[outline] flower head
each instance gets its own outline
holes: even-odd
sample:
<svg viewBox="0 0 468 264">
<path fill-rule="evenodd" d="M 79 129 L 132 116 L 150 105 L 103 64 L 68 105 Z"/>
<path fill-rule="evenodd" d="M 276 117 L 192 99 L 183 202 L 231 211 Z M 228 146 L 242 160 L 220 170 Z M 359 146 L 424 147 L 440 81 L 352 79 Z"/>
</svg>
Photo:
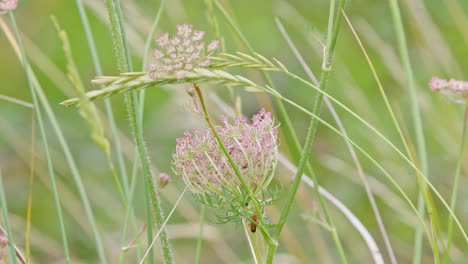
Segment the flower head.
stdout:
<svg viewBox="0 0 468 264">
<path fill-rule="evenodd" d="M 229 124 L 227 118 L 221 119 L 224 125 L 216 127 L 217 132 L 247 185 L 255 195 L 266 189 L 273 177 L 277 162 L 277 152 L 278 144 L 276 127 L 270 113 L 262 109 L 257 115 L 252 116 L 252 123 L 248 124 L 245 117 L 236 117 L 234 124 Z M 176 153 L 173 154 L 173 169 L 176 174 L 181 176 L 192 192 L 200 194 L 207 193 L 214 193 L 223 195 L 223 189 L 228 189 L 231 193 L 241 195 L 242 189 L 241 183 L 219 145 L 214 135 L 210 129 L 200 131 L 196 128 L 192 132 L 186 131 L 184 137 L 177 139 Z"/>
<path fill-rule="evenodd" d="M 153 57 L 155 62 L 147 65 L 150 71 L 150 76 L 154 78 L 159 78 L 164 75 L 169 74 L 174 75 L 179 79 L 183 79 L 186 73 L 194 68 L 207 67 L 211 64 L 210 63 L 208 56 L 219 48 L 219 41 L 216 40 L 212 41 L 205 49 L 205 44 L 203 40 L 205 32 L 194 30 L 192 25 L 185 24 L 183 25 L 177 25 L 177 34 L 170 37 L 168 32 L 156 37 L 158 48 L 154 49 Z"/>
<path fill-rule="evenodd" d="M 440 92 L 452 100 L 458 103 L 468 103 L 468 81 L 461 81 L 453 79 L 449 81 L 444 80 L 434 76 L 428 84 L 432 91 L 436 91 Z"/>
<path fill-rule="evenodd" d="M 3 14 L 9 11 L 16 9 L 18 2 L 18 0 L 10 0 L 2 1 L 0 0 L 0 14 Z"/>
</svg>

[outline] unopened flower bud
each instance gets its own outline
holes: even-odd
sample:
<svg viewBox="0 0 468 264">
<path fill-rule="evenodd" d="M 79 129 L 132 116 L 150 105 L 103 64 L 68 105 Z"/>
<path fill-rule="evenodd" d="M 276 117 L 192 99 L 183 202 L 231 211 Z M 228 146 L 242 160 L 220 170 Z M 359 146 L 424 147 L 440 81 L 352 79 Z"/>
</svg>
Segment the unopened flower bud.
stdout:
<svg viewBox="0 0 468 264">
<path fill-rule="evenodd" d="M 171 180 L 170 176 L 166 173 L 161 173 L 159 176 L 158 183 L 159 181 L 159 189 L 163 189 L 165 186 L 171 182 Z"/>
</svg>

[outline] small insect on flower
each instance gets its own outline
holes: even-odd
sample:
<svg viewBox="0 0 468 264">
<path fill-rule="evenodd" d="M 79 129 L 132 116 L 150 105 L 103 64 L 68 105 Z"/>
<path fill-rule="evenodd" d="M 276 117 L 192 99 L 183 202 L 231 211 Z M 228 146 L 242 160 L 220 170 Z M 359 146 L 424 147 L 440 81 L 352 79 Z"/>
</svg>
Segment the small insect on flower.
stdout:
<svg viewBox="0 0 468 264">
<path fill-rule="evenodd" d="M 451 100 L 457 103 L 466 104 L 468 101 L 468 81 L 462 81 L 451 79 L 448 81 L 441 79 L 437 77 L 433 77 L 428 84 L 432 91 L 437 91 L 446 96 Z"/>
<path fill-rule="evenodd" d="M 257 225 L 253 223 L 249 223 L 250 228 L 252 233 L 255 233 L 256 231 Z M 258 223 L 258 215 L 255 213 L 251 218 L 251 220 L 255 222 L 256 223 Z"/>
<path fill-rule="evenodd" d="M 154 62 L 147 65 L 150 71 L 150 77 L 157 79 L 165 75 L 173 75 L 177 77 L 177 79 L 183 79 L 187 72 L 195 68 L 205 68 L 210 65 L 210 61 L 209 57 L 213 52 L 219 48 L 219 40 L 213 40 L 205 49 L 205 43 L 203 40 L 205 32 L 194 30 L 192 25 L 185 24 L 183 25 L 177 25 L 178 32 L 170 38 L 167 32 L 155 38 L 159 48 L 154 49 L 153 58 L 154 56 Z"/>
</svg>

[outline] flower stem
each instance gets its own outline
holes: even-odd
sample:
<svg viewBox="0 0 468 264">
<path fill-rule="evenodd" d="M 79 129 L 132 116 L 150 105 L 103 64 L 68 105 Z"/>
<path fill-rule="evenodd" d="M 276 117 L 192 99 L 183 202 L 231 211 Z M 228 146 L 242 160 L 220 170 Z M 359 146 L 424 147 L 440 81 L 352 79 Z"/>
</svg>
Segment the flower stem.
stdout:
<svg viewBox="0 0 468 264">
<path fill-rule="evenodd" d="M 198 239 L 197 244 L 195 258 L 194 264 L 199 264 L 200 262 L 201 251 L 202 247 L 203 237 L 203 230 L 205 215 L 205 207 L 203 204 L 200 209 L 200 230 Z"/>
<path fill-rule="evenodd" d="M 463 125 L 462 131 L 462 135 L 460 147 L 460 151 L 457 163 L 456 168 L 451 199 L 450 207 L 452 211 L 455 211 L 456 200 L 460 175 L 461 173 L 461 169 L 463 161 L 463 156 L 466 139 L 466 134 L 468 119 L 468 104 L 465 109 Z M 447 244 L 444 255 L 443 263 L 445 264 L 450 262 L 450 258 L 449 254 L 452 241 L 453 233 L 453 219 L 452 215 L 449 215 L 448 225 L 447 238 Z"/>
</svg>

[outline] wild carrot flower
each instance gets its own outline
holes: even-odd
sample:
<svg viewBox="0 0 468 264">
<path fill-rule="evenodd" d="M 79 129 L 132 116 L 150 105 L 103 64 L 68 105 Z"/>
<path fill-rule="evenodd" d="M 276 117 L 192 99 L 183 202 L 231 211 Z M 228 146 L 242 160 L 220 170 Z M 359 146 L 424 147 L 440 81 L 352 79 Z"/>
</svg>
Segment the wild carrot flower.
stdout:
<svg viewBox="0 0 468 264">
<path fill-rule="evenodd" d="M 150 71 L 150 77 L 157 79 L 164 75 L 174 75 L 179 79 L 184 79 L 186 72 L 196 68 L 205 68 L 210 65 L 210 61 L 209 57 L 213 52 L 219 48 L 219 40 L 213 40 L 205 49 L 205 43 L 203 40 L 205 32 L 194 30 L 192 25 L 185 24 L 183 25 L 177 25 L 178 32 L 170 38 L 167 32 L 155 38 L 158 46 L 153 52 L 154 62 L 147 65 Z"/>
<path fill-rule="evenodd" d="M 264 191 L 271 181 L 277 164 L 277 149 L 278 145 L 277 130 L 270 113 L 262 109 L 257 115 L 252 116 L 252 123 L 248 124 L 245 117 L 236 117 L 234 124 L 229 124 L 227 118 L 222 118 L 223 126 L 217 126 L 216 129 L 230 156 L 238 168 L 245 182 L 255 195 Z M 192 132 L 186 131 L 184 137 L 177 139 L 176 153 L 173 154 L 173 169 L 176 174 L 181 176 L 193 193 L 198 194 L 214 193 L 223 196 L 225 188 L 237 197 L 242 196 L 243 188 L 229 161 L 221 149 L 211 129 L 200 131 L 194 128 Z"/>
<path fill-rule="evenodd" d="M 432 91 L 437 91 L 448 97 L 450 99 L 458 103 L 467 103 L 468 99 L 468 81 L 462 81 L 451 79 L 448 81 L 441 79 L 437 77 L 433 77 L 428 84 Z"/>
<path fill-rule="evenodd" d="M 8 0 L 4 1 L 0 1 L 0 14 L 3 14 L 9 11 L 16 9 L 18 2 L 18 0 Z"/>
</svg>

